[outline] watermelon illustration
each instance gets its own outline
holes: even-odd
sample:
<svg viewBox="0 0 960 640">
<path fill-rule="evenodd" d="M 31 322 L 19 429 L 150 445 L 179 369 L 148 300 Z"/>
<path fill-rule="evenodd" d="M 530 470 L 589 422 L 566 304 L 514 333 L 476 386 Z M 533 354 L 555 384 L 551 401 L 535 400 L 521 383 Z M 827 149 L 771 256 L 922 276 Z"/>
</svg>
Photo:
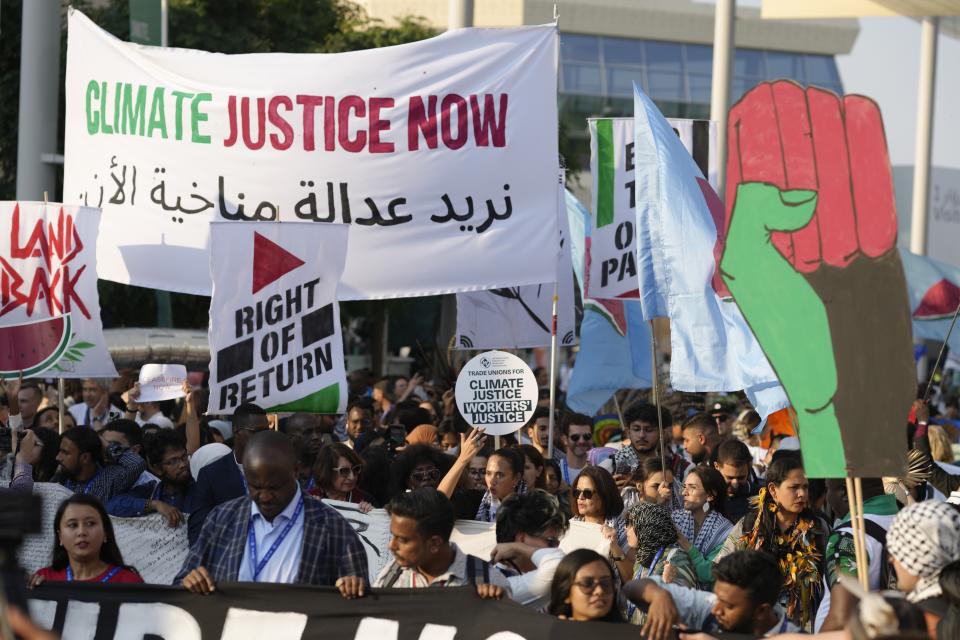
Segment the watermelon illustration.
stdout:
<svg viewBox="0 0 960 640">
<path fill-rule="evenodd" d="M 71 335 L 71 321 L 70 312 L 62 316 L 38 320 L 20 324 L 0 327 L 0 379 L 16 378 L 22 373 L 24 377 L 35 376 L 55 366 L 66 352 Z"/>
</svg>

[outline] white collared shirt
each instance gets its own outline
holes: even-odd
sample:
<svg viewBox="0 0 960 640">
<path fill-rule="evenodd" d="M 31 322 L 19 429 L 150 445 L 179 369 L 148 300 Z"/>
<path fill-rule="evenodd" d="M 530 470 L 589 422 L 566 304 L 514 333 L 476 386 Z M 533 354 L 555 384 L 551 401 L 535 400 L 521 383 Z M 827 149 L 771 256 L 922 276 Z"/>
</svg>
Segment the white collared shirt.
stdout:
<svg viewBox="0 0 960 640">
<path fill-rule="evenodd" d="M 391 586 L 395 588 L 457 587 L 470 584 L 467 566 L 467 555 L 454 543 L 449 543 L 455 555 L 446 572 L 433 578 L 429 578 L 415 568 L 403 568 L 398 578 Z M 374 583 L 374 587 L 384 587 L 388 576 L 392 575 L 398 566 L 395 560 L 386 565 L 381 571 Z M 499 570 L 491 566 L 489 583 L 503 587 L 509 593 L 509 585 L 506 578 Z"/>
<path fill-rule="evenodd" d="M 257 577 L 256 582 L 294 584 L 298 576 L 303 543 L 305 517 L 302 511 L 287 535 L 279 545 L 269 561 Z M 303 496 L 298 485 L 295 495 L 282 512 L 275 517 L 272 523 L 267 521 L 260 512 L 255 502 L 251 501 L 251 517 L 257 550 L 257 563 L 261 562 L 291 520 Z M 238 581 L 254 582 L 251 561 L 248 536 L 244 537 L 244 552 L 238 575 Z"/>
<path fill-rule="evenodd" d="M 564 551 L 558 548 L 543 548 L 535 551 L 532 555 L 531 559 L 536 568 L 529 572 L 506 578 L 511 590 L 511 599 L 523 605 L 536 610 L 545 610 L 550 600 L 550 588 L 557 567 L 565 555 Z"/>
</svg>

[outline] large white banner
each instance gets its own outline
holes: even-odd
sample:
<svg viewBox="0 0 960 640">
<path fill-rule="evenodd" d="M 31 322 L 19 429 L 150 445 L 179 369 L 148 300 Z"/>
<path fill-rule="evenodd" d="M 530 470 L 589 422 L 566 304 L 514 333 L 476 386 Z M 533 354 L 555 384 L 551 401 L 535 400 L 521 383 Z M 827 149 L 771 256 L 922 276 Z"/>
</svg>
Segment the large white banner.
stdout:
<svg viewBox="0 0 960 640">
<path fill-rule="evenodd" d="M 219 222 L 211 224 L 210 272 L 214 283 L 210 309 L 210 412 L 231 414 L 242 403 L 252 402 L 272 411 L 306 411 L 314 413 L 344 413 L 347 398 L 343 348 L 336 289 L 345 262 L 349 227 L 345 225 L 316 225 L 308 223 L 275 223 L 257 222 L 242 224 Z"/>
<path fill-rule="evenodd" d="M 99 277 L 126 283 L 197 294 L 210 294 L 207 241 L 210 220 L 348 222 L 354 230 L 338 297 L 346 299 L 405 297 L 533 284 L 554 280 L 558 235 L 555 187 L 558 168 L 556 85 L 558 38 L 556 25 L 453 31 L 418 43 L 340 54 L 265 54 L 231 55 L 134 45 L 115 39 L 77 11 L 70 11 L 66 89 L 65 200 L 104 208 L 99 258 Z"/>
<path fill-rule="evenodd" d="M 593 182 L 593 197 L 591 213 L 591 233 L 587 247 L 587 294 L 583 297 L 597 299 L 630 299 L 638 297 L 637 260 L 644 260 L 637 253 L 635 210 L 637 194 L 657 194 L 659 185 L 636 185 L 635 175 L 634 131 L 632 118 L 589 119 L 591 139 L 591 171 Z M 702 120 L 667 119 L 686 149 L 693 157 L 712 186 L 716 189 L 717 167 L 716 122 Z"/>
<path fill-rule="evenodd" d="M 97 209 L 38 202 L 0 202 L 0 378 L 35 377 L 45 374 L 66 378 L 109 377 L 117 375 L 103 336 L 97 287 L 97 242 L 100 213 Z"/>
<path fill-rule="evenodd" d="M 536 284 L 457 294 L 457 335 L 454 348 L 479 350 L 545 347 L 551 344 L 554 283 Z M 558 302 L 558 322 L 557 333 L 559 346 L 574 346 L 576 339 L 575 321 L 576 313 L 576 299 L 569 227 L 565 190 L 561 183 L 558 193 L 559 202 L 560 252 L 556 275 Z"/>
</svg>

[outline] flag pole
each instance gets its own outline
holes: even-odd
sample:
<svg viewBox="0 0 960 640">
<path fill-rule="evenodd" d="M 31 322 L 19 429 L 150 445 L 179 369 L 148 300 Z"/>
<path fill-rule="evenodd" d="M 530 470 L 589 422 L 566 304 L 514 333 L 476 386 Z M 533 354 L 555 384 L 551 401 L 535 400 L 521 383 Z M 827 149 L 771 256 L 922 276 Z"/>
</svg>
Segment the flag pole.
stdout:
<svg viewBox="0 0 960 640">
<path fill-rule="evenodd" d="M 650 324 L 652 368 L 652 390 L 653 400 L 657 410 L 657 418 L 659 435 L 660 455 L 663 481 L 666 482 L 666 472 L 668 468 L 666 464 L 665 443 L 660 395 L 659 380 L 659 370 L 657 352 L 657 342 L 653 320 L 651 319 Z"/>
<path fill-rule="evenodd" d="M 555 281 L 553 291 L 552 304 L 551 345 L 550 353 L 549 396 L 549 406 L 550 410 L 549 414 L 548 441 L 548 459 L 553 459 L 554 441 L 555 413 L 556 409 L 556 394 L 557 354 L 558 345 L 557 338 L 558 314 L 558 283 Z"/>
<path fill-rule="evenodd" d="M 868 579 L 868 572 L 864 570 L 868 565 L 863 545 L 864 539 L 860 537 L 861 524 L 858 511 L 859 506 L 856 497 L 855 483 L 853 478 L 848 475 L 845 479 L 850 520 L 850 525 L 853 531 L 853 535 L 855 558 L 856 564 L 858 568 L 858 579 L 863 585 Z"/>
<path fill-rule="evenodd" d="M 950 337 L 957 321 L 958 315 L 960 312 L 960 304 L 958 304 L 954 314 L 949 328 L 939 352 L 938 357 L 932 370 L 923 396 L 923 400 L 926 401 L 929 395 L 935 375 L 939 367 L 945 350 Z"/>
<path fill-rule="evenodd" d="M 865 523 L 862 484 L 861 478 L 857 476 L 854 480 L 857 508 L 857 518 L 860 526 L 854 531 L 858 537 L 860 544 L 862 564 L 857 567 L 863 567 L 863 571 L 858 569 L 858 576 L 864 589 L 869 591 L 869 573 L 867 569 L 869 564 L 866 548 L 865 533 Z"/>
<path fill-rule="evenodd" d="M 65 430 L 64 418 L 65 392 L 65 385 L 63 375 L 57 376 L 58 404 L 58 433 L 62 436 Z M 61 254 L 60 263 L 58 266 L 59 276 L 59 280 L 61 291 L 64 291 L 63 272 L 63 263 Z M 45 209 L 48 204 L 48 191 L 43 191 L 43 198 Z M 61 316 L 63 311 L 61 307 Z M 43 213 L 46 215 L 46 211 Z"/>
</svg>

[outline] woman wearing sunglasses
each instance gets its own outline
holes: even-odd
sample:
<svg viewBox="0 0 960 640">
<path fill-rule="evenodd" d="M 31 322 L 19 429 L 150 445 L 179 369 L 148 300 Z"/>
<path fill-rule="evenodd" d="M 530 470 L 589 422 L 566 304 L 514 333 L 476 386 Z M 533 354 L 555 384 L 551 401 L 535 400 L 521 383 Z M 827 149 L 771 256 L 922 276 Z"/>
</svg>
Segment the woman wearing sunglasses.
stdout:
<svg viewBox="0 0 960 640">
<path fill-rule="evenodd" d="M 318 454 L 315 470 L 317 485 L 308 492 L 317 497 L 358 504 L 360 511 L 366 513 L 373 509 L 375 502 L 373 498 L 361 490 L 358 485 L 362 469 L 361 459 L 353 450 L 341 443 L 335 443 L 322 448 Z"/>
<path fill-rule="evenodd" d="M 587 466 L 578 474 L 571 492 L 572 498 L 571 503 L 574 515 L 572 520 L 598 524 L 602 526 L 602 533 L 610 542 L 610 557 L 625 575 L 631 575 L 633 559 L 628 556 L 627 533 L 622 515 L 624 504 L 612 475 L 601 467 Z"/>
<path fill-rule="evenodd" d="M 580 621 L 625 622 L 616 603 L 618 583 L 614 569 L 604 557 L 592 550 L 584 549 L 577 549 L 566 555 L 557 567 L 551 586 L 551 598 L 548 613 L 563 619 Z"/>
</svg>

